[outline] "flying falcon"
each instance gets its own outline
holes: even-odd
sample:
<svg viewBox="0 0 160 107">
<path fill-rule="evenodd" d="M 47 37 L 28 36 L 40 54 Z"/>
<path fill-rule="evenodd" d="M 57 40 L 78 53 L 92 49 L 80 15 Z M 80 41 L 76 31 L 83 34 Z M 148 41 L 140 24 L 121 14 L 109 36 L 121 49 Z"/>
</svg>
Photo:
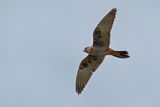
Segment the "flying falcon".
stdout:
<svg viewBox="0 0 160 107">
<path fill-rule="evenodd" d="M 110 34 L 115 17 L 116 13 L 116 8 L 113 8 L 99 23 L 95 29 L 93 33 L 93 42 L 92 46 L 91 46 L 84 48 L 84 52 L 88 53 L 88 56 L 83 59 L 80 64 L 76 79 L 76 91 L 79 95 L 82 92 L 85 86 L 89 80 L 91 76 L 96 70 L 103 61 L 106 55 L 111 55 L 120 58 L 128 58 L 129 56 L 127 51 L 116 51 L 112 49 L 109 47 L 110 43 Z"/>
</svg>

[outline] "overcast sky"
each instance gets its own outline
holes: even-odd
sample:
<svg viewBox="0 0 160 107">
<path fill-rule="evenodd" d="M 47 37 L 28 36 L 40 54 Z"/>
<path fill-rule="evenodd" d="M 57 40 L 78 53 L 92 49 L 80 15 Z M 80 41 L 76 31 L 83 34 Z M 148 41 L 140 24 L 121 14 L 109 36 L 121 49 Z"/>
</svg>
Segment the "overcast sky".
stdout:
<svg viewBox="0 0 160 107">
<path fill-rule="evenodd" d="M 160 0 L 99 0 L 1 0 L 0 3 L 0 107 L 160 107 Z M 125 60 L 109 56 L 104 61 L 98 70 L 94 74 L 80 96 L 75 91 L 75 80 L 80 61 L 88 54 L 82 52 L 83 48 L 92 44 L 92 33 L 98 22 L 115 6 L 117 9 L 117 13 L 111 34 L 111 47 L 116 50 L 127 50 L 130 54 L 130 58 Z"/>
</svg>

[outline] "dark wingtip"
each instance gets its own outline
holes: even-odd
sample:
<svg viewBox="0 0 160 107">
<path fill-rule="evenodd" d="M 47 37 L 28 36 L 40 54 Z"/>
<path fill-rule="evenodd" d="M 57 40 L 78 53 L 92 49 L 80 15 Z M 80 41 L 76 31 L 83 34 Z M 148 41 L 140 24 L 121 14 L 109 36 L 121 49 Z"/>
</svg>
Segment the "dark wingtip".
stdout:
<svg viewBox="0 0 160 107">
<path fill-rule="evenodd" d="M 111 13 L 116 13 L 117 12 L 117 8 L 113 8 L 110 12 Z"/>
<path fill-rule="evenodd" d="M 76 88 L 76 92 L 79 96 L 83 90 L 84 89 Z"/>
<path fill-rule="evenodd" d="M 115 16 L 117 11 L 116 7 L 115 9 L 114 7 L 108 14 Z"/>
<path fill-rule="evenodd" d="M 110 12 L 112 13 L 116 13 L 117 12 L 117 8 L 113 8 Z"/>
<path fill-rule="evenodd" d="M 112 10 L 117 11 L 117 8 L 114 7 Z"/>
</svg>

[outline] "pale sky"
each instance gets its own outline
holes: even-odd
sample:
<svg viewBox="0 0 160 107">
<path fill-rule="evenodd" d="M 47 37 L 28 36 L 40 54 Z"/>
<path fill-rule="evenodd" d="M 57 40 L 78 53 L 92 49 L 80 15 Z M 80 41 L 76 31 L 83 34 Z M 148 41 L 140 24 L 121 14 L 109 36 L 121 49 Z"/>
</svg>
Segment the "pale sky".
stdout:
<svg viewBox="0 0 160 107">
<path fill-rule="evenodd" d="M 126 0 L 64 0 L 1 0 L 0 3 L 0 107 L 160 107 L 160 43 L 160 0 L 134 0 L 130 1 Z M 105 58 L 103 63 L 94 74 L 85 88 L 82 94 L 78 95 L 75 91 L 75 80 L 80 61 L 88 54 L 82 52 L 83 48 L 92 44 L 92 33 L 95 27 L 105 14 L 106 15 L 112 8 L 117 8 L 117 13 L 111 34 L 111 43 L 110 47 L 116 50 L 127 50 L 130 54 L 130 58 L 125 60 L 109 56 Z"/>
</svg>

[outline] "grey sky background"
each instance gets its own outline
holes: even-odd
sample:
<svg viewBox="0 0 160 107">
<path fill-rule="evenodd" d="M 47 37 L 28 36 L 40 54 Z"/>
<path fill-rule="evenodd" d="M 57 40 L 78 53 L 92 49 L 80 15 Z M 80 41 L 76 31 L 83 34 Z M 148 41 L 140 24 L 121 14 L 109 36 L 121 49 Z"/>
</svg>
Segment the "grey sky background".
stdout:
<svg viewBox="0 0 160 107">
<path fill-rule="evenodd" d="M 0 107 L 83 107 L 160 107 L 160 27 L 160 0 L 134 0 L 130 1 L 126 0 L 59 0 L 1 0 L 0 3 Z M 92 44 L 92 32 L 97 24 L 114 6 L 118 10 L 111 34 L 111 47 L 116 50 L 128 50 L 131 57 L 125 60 L 116 58 L 110 56 L 106 58 L 101 66 L 94 74 L 82 94 L 78 96 L 75 92 L 75 79 L 80 61 L 87 55 L 82 52 L 84 47 Z"/>
</svg>

